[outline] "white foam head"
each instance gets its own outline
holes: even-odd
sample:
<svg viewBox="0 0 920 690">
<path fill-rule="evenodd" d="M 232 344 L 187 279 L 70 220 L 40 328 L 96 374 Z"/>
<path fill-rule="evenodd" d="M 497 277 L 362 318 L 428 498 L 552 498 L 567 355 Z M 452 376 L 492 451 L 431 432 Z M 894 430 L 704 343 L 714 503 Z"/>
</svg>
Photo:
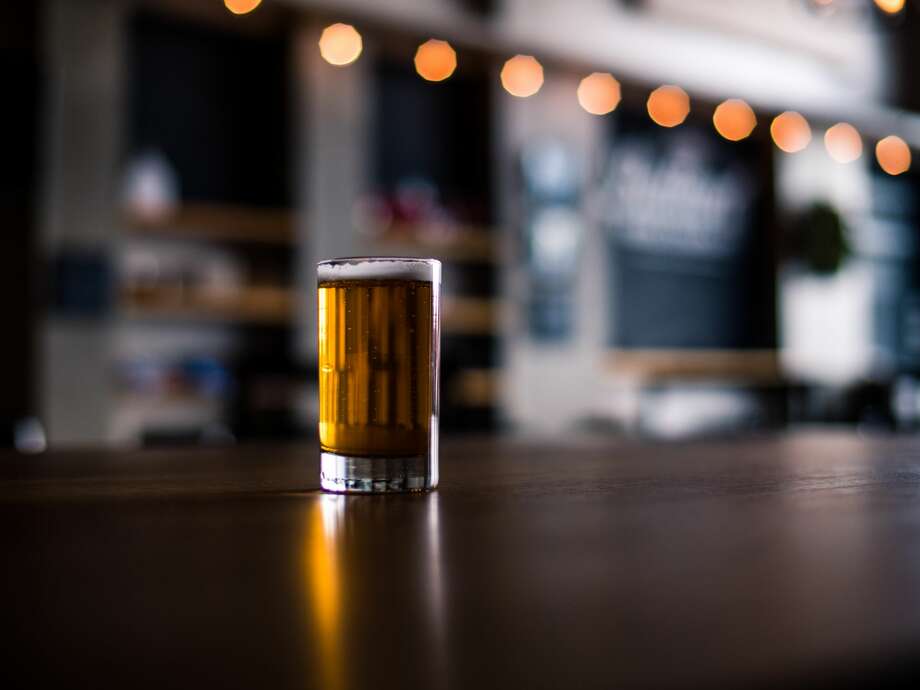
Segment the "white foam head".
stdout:
<svg viewBox="0 0 920 690">
<path fill-rule="evenodd" d="M 441 263 L 435 259 L 383 257 L 356 257 L 327 260 L 319 263 L 317 267 L 317 277 L 319 282 L 327 282 L 347 280 L 373 280 L 388 279 L 411 280 L 436 283 L 440 283 Z"/>
</svg>

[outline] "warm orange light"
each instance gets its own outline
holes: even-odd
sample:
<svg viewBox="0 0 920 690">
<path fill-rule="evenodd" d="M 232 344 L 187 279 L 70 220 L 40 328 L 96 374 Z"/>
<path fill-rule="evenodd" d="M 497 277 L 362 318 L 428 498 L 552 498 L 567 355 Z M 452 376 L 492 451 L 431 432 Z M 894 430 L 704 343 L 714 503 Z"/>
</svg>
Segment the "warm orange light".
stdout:
<svg viewBox="0 0 920 690">
<path fill-rule="evenodd" d="M 224 0 L 225 7 L 234 14 L 240 15 L 248 13 L 254 10 L 260 5 L 262 0 Z"/>
<path fill-rule="evenodd" d="M 898 175 L 904 173 L 910 168 L 911 162 L 911 152 L 909 147 L 904 140 L 896 136 L 892 135 L 884 138 L 877 143 L 875 151 L 877 160 L 881 168 L 887 173 L 891 175 Z"/>
<path fill-rule="evenodd" d="M 446 41 L 430 39 L 418 47 L 415 55 L 414 62 L 417 73 L 426 80 L 436 82 L 443 81 L 452 75 L 457 66 L 457 58 L 455 50 Z"/>
<path fill-rule="evenodd" d="M 718 133 L 725 138 L 731 141 L 738 141 L 748 137 L 757 124 L 756 116 L 751 108 L 745 101 L 738 99 L 729 99 L 718 105 L 713 114 L 713 123 Z"/>
<path fill-rule="evenodd" d="M 812 136 L 810 127 L 806 119 L 796 111 L 786 111 L 775 117 L 770 127 L 771 137 L 778 148 L 787 153 L 799 152 L 808 146 Z"/>
<path fill-rule="evenodd" d="M 544 78 L 543 69 L 539 62 L 533 57 L 528 55 L 517 55 L 505 62 L 500 75 L 502 84 L 506 91 L 512 95 L 519 97 L 528 97 L 538 92 L 543 84 Z"/>
<path fill-rule="evenodd" d="M 895 14 L 901 11 L 905 4 L 905 0 L 874 0 L 876 5 L 883 11 L 889 14 Z"/>
<path fill-rule="evenodd" d="M 308 508 L 303 553 L 308 598 L 309 618 L 315 625 L 316 658 L 315 663 L 322 687 L 331 690 L 339 690 L 345 687 L 347 669 L 343 645 L 342 610 L 343 595 L 341 586 L 343 574 L 343 566 L 341 562 L 341 545 L 344 514 L 343 496 L 320 495 Z"/>
<path fill-rule="evenodd" d="M 612 112 L 617 106 L 621 99 L 621 88 L 619 83 L 611 74 L 595 72 L 581 80 L 577 90 L 578 101 L 582 108 L 589 113 L 596 115 L 602 115 Z"/>
<path fill-rule="evenodd" d="M 849 163 L 859 158 L 862 152 L 862 142 L 858 131 L 851 125 L 847 123 L 839 123 L 826 130 L 824 138 L 825 146 L 830 156 L 839 163 Z"/>
<path fill-rule="evenodd" d="M 652 91 L 647 102 L 647 107 L 649 115 L 654 122 L 664 127 L 673 127 L 679 125 L 686 119 L 690 108 L 689 97 L 683 89 L 673 85 L 663 85 Z"/>
<path fill-rule="evenodd" d="M 325 28 L 319 40 L 320 55 L 329 63 L 338 66 L 343 66 L 354 62 L 361 54 L 363 48 L 362 37 L 353 26 L 341 23 L 336 23 Z"/>
</svg>

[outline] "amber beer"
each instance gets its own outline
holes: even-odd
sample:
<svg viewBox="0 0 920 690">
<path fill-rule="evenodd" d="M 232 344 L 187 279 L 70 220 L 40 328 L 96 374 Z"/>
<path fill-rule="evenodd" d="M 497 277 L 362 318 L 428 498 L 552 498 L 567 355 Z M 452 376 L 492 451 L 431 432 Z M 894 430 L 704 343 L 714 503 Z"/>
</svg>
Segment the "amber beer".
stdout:
<svg viewBox="0 0 920 690">
<path fill-rule="evenodd" d="M 322 463 L 322 486 L 328 490 L 362 492 L 420 490 L 434 488 L 437 483 L 437 414 L 439 261 L 417 259 L 368 258 L 326 261 L 318 265 L 318 290 L 319 432 Z"/>
</svg>

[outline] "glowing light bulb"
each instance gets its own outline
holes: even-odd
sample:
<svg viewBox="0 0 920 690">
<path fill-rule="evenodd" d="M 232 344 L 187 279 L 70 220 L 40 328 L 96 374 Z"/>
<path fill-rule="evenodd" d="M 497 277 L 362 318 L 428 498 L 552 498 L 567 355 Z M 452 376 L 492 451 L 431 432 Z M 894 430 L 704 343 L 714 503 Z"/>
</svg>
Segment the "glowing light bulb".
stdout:
<svg viewBox="0 0 920 690">
<path fill-rule="evenodd" d="M 847 163 L 857 160 L 862 154 L 862 142 L 858 131 L 851 125 L 847 123 L 839 123 L 826 130 L 824 138 L 825 146 L 830 156 L 839 163 Z"/>
<path fill-rule="evenodd" d="M 751 108 L 745 101 L 738 99 L 729 99 L 718 105 L 713 114 L 713 124 L 719 134 L 730 141 L 739 141 L 749 136 L 757 124 L 756 116 Z"/>
<path fill-rule="evenodd" d="M 332 65 L 341 66 L 347 65 L 357 60 L 363 49 L 363 44 L 361 36 L 353 26 L 341 23 L 336 23 L 325 28 L 319 40 L 319 48 L 322 57 Z"/>
<path fill-rule="evenodd" d="M 874 0 L 877 7 L 886 13 L 891 14 L 897 14 L 904 8 L 905 0 Z"/>
<path fill-rule="evenodd" d="M 665 127 L 674 127 L 681 124 L 686 118 L 689 113 L 690 107 L 689 97 L 685 91 L 679 87 L 672 85 L 663 85 L 652 91 L 647 102 L 647 107 L 649 115 L 656 124 Z"/>
<path fill-rule="evenodd" d="M 225 7 L 232 13 L 239 15 L 246 14 L 254 10 L 260 5 L 262 0 L 224 0 Z"/>
<path fill-rule="evenodd" d="M 799 152 L 808 146 L 812 136 L 810 127 L 806 119 L 796 111 L 786 111 L 775 117 L 770 127 L 771 137 L 778 148 L 787 153 Z"/>
<path fill-rule="evenodd" d="M 589 113 L 596 115 L 602 115 L 612 112 L 617 106 L 621 99 L 621 88 L 619 83 L 611 74 L 595 72 L 581 80 L 577 90 L 578 101 L 582 108 Z"/>
<path fill-rule="evenodd" d="M 892 135 L 882 139 L 877 143 L 875 151 L 877 160 L 882 170 L 891 175 L 898 175 L 907 171 L 911 165 L 911 152 L 909 147 L 904 140 L 896 136 Z"/>
<path fill-rule="evenodd" d="M 415 54 L 414 62 L 417 73 L 426 80 L 436 82 L 443 81 L 452 75 L 457 66 L 457 58 L 455 50 L 446 41 L 431 39 L 420 45 Z"/>
<path fill-rule="evenodd" d="M 505 62 L 500 75 L 502 84 L 506 91 L 512 95 L 519 97 L 528 97 L 538 92 L 542 86 L 544 79 L 543 68 L 534 57 L 526 55 L 516 55 Z"/>
</svg>

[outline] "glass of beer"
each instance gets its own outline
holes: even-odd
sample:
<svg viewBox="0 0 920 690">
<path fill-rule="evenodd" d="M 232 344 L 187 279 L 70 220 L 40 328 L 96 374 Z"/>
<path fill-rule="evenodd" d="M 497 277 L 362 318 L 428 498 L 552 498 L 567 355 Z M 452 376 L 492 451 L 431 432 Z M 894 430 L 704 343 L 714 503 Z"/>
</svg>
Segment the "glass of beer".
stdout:
<svg viewBox="0 0 920 690">
<path fill-rule="evenodd" d="M 441 263 L 432 259 L 370 257 L 337 259 L 318 263 L 318 295 L 319 435 L 321 450 L 321 487 L 328 491 L 365 493 L 433 490 L 438 483 L 439 310 Z"/>
</svg>

